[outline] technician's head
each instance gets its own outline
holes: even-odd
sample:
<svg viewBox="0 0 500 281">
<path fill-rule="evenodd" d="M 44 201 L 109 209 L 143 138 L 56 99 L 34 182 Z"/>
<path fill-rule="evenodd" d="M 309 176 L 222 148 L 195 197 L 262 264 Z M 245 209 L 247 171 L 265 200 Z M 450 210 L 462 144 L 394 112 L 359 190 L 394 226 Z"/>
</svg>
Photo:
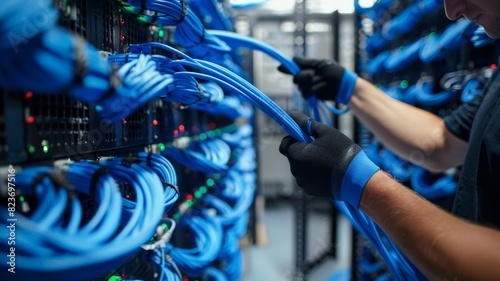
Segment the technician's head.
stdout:
<svg viewBox="0 0 500 281">
<path fill-rule="evenodd" d="M 453 21 L 463 15 L 468 19 L 476 21 L 476 23 L 484 27 L 487 33 L 491 37 L 496 38 L 500 38 L 500 0 L 444 0 L 444 4 L 447 17 Z"/>
</svg>

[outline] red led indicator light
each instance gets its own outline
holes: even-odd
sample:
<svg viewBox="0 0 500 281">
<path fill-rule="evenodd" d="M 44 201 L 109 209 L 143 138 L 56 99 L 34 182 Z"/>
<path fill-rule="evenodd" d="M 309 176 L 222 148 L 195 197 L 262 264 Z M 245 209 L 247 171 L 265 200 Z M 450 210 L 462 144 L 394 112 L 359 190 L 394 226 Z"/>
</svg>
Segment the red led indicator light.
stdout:
<svg viewBox="0 0 500 281">
<path fill-rule="evenodd" d="M 174 132 L 174 135 L 178 135 L 179 133 L 179 131 L 178 130 L 174 130 L 173 134 Z"/>
<path fill-rule="evenodd" d="M 125 38 L 122 34 L 120 37 L 121 42 L 122 41 L 126 40 L 125 39 Z"/>
<path fill-rule="evenodd" d="M 184 125 L 180 125 L 179 128 L 180 131 L 183 132 L 185 131 L 185 126 Z"/>
<path fill-rule="evenodd" d="M 26 121 L 28 125 L 29 124 L 33 124 L 35 122 L 35 118 L 33 116 L 29 116 Z"/>
<path fill-rule="evenodd" d="M 153 126 L 156 126 L 160 123 L 156 120 L 153 120 L 152 122 Z"/>
<path fill-rule="evenodd" d="M 122 125 L 124 125 L 128 124 L 127 123 L 126 119 L 125 121 L 124 119 L 122 123 L 124 124 Z"/>
<path fill-rule="evenodd" d="M 493 64 L 489 67 L 492 69 L 496 69 L 497 67 L 497 65 L 495 64 Z"/>
<path fill-rule="evenodd" d="M 25 99 L 31 99 L 33 97 L 33 93 L 30 91 L 29 91 L 25 93 Z"/>
<path fill-rule="evenodd" d="M 192 200 L 193 199 L 193 195 L 189 194 L 186 196 L 187 201 L 188 200 Z"/>
<path fill-rule="evenodd" d="M 213 130 L 214 129 L 216 128 L 216 124 L 212 122 L 213 123 L 209 123 L 208 125 L 209 129 Z"/>
</svg>

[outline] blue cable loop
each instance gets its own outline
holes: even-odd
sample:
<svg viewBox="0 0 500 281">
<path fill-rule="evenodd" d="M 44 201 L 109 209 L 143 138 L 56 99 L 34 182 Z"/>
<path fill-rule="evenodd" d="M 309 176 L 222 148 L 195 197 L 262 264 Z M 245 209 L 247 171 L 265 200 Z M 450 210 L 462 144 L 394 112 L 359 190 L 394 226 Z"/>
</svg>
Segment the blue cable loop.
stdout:
<svg viewBox="0 0 500 281">
<path fill-rule="evenodd" d="M 464 104 L 465 103 L 472 101 L 476 95 L 479 95 L 483 92 L 484 82 L 482 79 L 478 78 L 472 78 L 467 82 L 462 90 L 461 96 L 461 100 Z"/>
<path fill-rule="evenodd" d="M 189 227 L 191 235 L 193 236 L 194 248 L 188 249 L 174 247 L 172 244 L 167 244 L 167 250 L 181 271 L 189 277 L 198 277 L 202 276 L 205 269 L 211 262 L 215 260 L 220 250 L 222 244 L 223 230 L 220 221 L 214 216 L 207 214 L 207 210 L 202 210 L 202 216 L 190 215 L 185 215 L 181 218 L 181 222 L 184 226 Z"/>
<path fill-rule="evenodd" d="M 418 93 L 416 97 L 417 102 L 423 105 L 428 106 L 436 106 L 441 105 L 451 100 L 457 95 L 458 91 L 450 90 L 446 90 L 442 92 L 433 94 L 434 82 L 433 78 L 427 77 L 423 77 L 419 79 L 416 85 L 416 89 L 415 89 Z"/>
<path fill-rule="evenodd" d="M 472 21 L 467 20 L 463 20 L 456 23 L 451 24 L 442 34 L 434 36 L 435 37 L 429 39 L 425 44 L 423 44 L 419 52 L 420 59 L 425 63 L 429 63 L 445 57 L 451 52 L 455 50 L 464 43 L 469 40 L 473 32 L 479 27 Z"/>
<path fill-rule="evenodd" d="M 475 48 L 480 48 L 496 41 L 496 39 L 494 39 L 488 36 L 484 27 L 480 26 L 474 31 L 473 35 L 470 40 L 473 44 Z"/>
<path fill-rule="evenodd" d="M 388 72 L 392 72 L 397 71 L 409 66 L 414 62 L 418 60 L 419 56 L 419 51 L 422 45 L 428 40 L 427 37 L 424 37 L 408 45 L 392 51 L 390 56 L 386 58 L 384 63 L 384 67 Z"/>
<path fill-rule="evenodd" d="M 454 194 L 456 190 L 457 186 L 457 182 L 450 176 L 444 175 L 432 183 L 428 182 L 430 173 L 424 169 L 420 167 L 416 167 L 415 171 L 411 177 L 411 184 L 415 191 L 423 196 L 428 199 L 435 199 Z"/>
</svg>

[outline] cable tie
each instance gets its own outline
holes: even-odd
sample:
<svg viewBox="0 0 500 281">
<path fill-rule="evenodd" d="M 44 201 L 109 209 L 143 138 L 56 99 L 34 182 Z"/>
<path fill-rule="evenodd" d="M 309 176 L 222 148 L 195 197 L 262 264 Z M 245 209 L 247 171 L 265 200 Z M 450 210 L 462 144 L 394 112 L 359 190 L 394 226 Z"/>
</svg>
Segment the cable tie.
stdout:
<svg viewBox="0 0 500 281">
<path fill-rule="evenodd" d="M 164 186 L 167 186 L 174 189 L 178 195 L 179 193 L 180 195 L 180 192 L 178 186 L 170 183 L 166 182 L 165 181 L 160 179 Z"/>
<path fill-rule="evenodd" d="M 141 159 L 134 157 L 126 157 L 122 159 L 121 165 L 125 167 L 130 168 L 132 164 L 139 164 L 143 162 Z"/>
<path fill-rule="evenodd" d="M 90 188 L 89 190 L 90 194 L 95 194 L 95 193 L 97 186 L 98 179 L 105 175 L 108 174 L 109 170 L 109 168 L 105 167 L 101 167 L 97 170 L 96 170 L 92 176 L 90 183 Z"/>
<path fill-rule="evenodd" d="M 151 152 L 149 152 L 146 159 L 146 162 L 149 167 L 152 167 L 152 157 L 153 153 Z"/>
<path fill-rule="evenodd" d="M 202 89 L 200 84 L 196 81 L 195 81 L 199 92 L 198 99 L 193 102 L 189 104 L 181 104 L 181 109 L 186 109 L 190 106 L 199 102 L 203 99 L 204 95 L 204 93 L 203 89 Z"/>
<path fill-rule="evenodd" d="M 185 18 L 188 13 L 186 2 L 186 0 L 180 0 L 182 7 L 182 12 L 180 18 L 177 20 L 175 21 L 179 24 L 182 24 L 180 23 L 184 22 Z"/>
<path fill-rule="evenodd" d="M 96 104 L 101 104 L 106 100 L 112 97 L 115 93 L 117 88 L 121 87 L 122 83 L 120 76 L 118 75 L 118 71 L 119 67 L 116 65 L 114 65 L 110 67 L 109 86 L 108 90 L 96 101 Z M 127 58 L 128 60 L 128 56 L 127 54 Z"/>
</svg>

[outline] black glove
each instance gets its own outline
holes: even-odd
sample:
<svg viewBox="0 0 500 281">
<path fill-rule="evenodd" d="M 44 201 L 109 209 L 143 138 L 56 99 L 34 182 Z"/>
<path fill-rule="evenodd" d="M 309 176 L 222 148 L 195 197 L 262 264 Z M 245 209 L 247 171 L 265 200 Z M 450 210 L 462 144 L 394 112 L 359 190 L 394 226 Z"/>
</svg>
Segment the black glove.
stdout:
<svg viewBox="0 0 500 281">
<path fill-rule="evenodd" d="M 303 131 L 307 132 L 316 139 L 310 143 L 302 143 L 290 136 L 284 137 L 279 148 L 280 152 L 288 158 L 291 171 L 295 177 L 298 185 L 308 194 L 332 199 L 340 201 L 346 201 L 358 208 L 364 186 L 379 168 L 372 162 L 368 158 L 358 145 L 336 129 L 316 121 L 301 113 L 293 112 L 289 115 L 294 119 Z"/>
<path fill-rule="evenodd" d="M 307 99 L 312 96 L 315 96 L 319 99 L 336 101 L 344 104 L 348 104 L 353 91 L 357 76 L 358 75 L 346 69 L 333 60 L 328 60 L 310 59 L 298 57 L 292 58 L 301 70 L 301 71 L 293 77 L 293 82 L 298 85 L 304 98 Z M 284 73 L 291 74 L 283 65 L 279 65 L 278 70 Z"/>
</svg>

